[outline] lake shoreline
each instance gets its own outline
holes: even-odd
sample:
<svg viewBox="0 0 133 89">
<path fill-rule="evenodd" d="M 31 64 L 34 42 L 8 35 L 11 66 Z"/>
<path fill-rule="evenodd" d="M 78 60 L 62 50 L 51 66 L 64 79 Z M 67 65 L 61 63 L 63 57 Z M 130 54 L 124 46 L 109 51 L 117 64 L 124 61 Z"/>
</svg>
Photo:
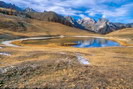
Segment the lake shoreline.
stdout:
<svg viewBox="0 0 133 89">
<path fill-rule="evenodd" d="M 92 38 L 103 38 L 103 39 L 108 39 L 113 41 L 115 41 L 121 44 L 122 46 L 126 46 L 126 47 L 133 47 L 133 44 L 131 44 L 130 45 L 127 43 L 129 41 L 125 39 L 120 39 L 120 38 L 113 38 L 113 37 L 98 37 L 98 36 L 63 36 L 63 35 L 60 35 L 60 36 L 53 36 L 53 37 L 52 36 L 46 36 L 46 37 L 38 37 L 36 36 L 36 37 L 29 37 L 29 38 L 20 38 L 20 39 L 15 39 L 15 40 L 8 40 L 8 41 L 3 41 L 1 42 L 3 45 L 5 45 L 5 46 L 11 46 L 11 47 L 20 47 L 19 45 L 21 45 L 21 41 L 23 41 L 23 40 L 34 40 L 34 39 L 37 40 L 37 39 L 49 39 L 49 38 L 79 37 L 79 38 L 87 38 L 87 37 L 92 37 Z M 18 44 L 20 44 L 18 45 Z M 17 44 L 16 43 L 17 43 Z M 16 44 L 16 45 L 15 44 Z M 31 46 L 31 45 L 30 46 Z"/>
<path fill-rule="evenodd" d="M 10 87 L 17 87 L 22 88 L 26 87 L 33 88 L 39 87 L 42 88 L 57 88 L 55 87 L 62 88 L 66 87 L 69 88 L 81 87 L 85 88 L 85 86 L 91 86 L 91 88 L 97 88 L 101 87 L 110 88 L 122 88 L 124 89 L 131 88 L 133 84 L 132 81 L 132 76 L 133 72 L 132 70 L 133 62 L 132 58 L 133 58 L 132 52 L 133 54 L 133 47 L 126 46 L 124 47 L 114 47 L 92 48 L 85 48 L 63 47 L 40 46 L 36 45 L 36 46 L 31 45 L 27 46 L 25 45 L 21 47 L 14 47 L 6 46 L 2 44 L 0 47 L 1 47 L 0 52 L 3 53 L 1 52 L 11 53 L 11 56 L 0 56 L 1 63 L 0 64 L 0 69 L 2 72 L 0 79 L 2 82 L 1 87 L 3 88 L 7 86 Z M 102 37 L 109 38 L 113 40 L 119 40 L 123 42 L 130 43 L 132 43 L 131 37 L 127 36 L 127 38 L 121 36 L 117 37 L 118 36 L 111 35 L 107 36 L 105 35 L 103 36 L 99 36 Z M 82 64 L 79 59 L 85 59 L 88 61 L 87 62 L 83 60 L 83 62 L 87 63 L 87 65 Z M 98 35 L 95 37 L 99 37 Z"/>
</svg>

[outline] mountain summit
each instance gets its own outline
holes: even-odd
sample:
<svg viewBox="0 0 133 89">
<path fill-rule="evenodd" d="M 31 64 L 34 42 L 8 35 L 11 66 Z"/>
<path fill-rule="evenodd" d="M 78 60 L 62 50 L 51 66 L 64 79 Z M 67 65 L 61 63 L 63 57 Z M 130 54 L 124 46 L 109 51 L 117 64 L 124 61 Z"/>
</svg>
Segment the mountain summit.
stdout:
<svg viewBox="0 0 133 89">
<path fill-rule="evenodd" d="M 93 19 L 91 18 L 84 18 L 82 19 L 81 19 L 77 21 L 79 25 L 80 24 L 83 28 L 84 26 L 84 29 L 91 30 L 92 26 L 97 22 Z"/>
<path fill-rule="evenodd" d="M 11 15 L 14 15 L 20 17 L 34 19 L 44 21 L 54 22 L 63 24 L 69 26 L 85 30 L 97 33 L 104 34 L 110 33 L 110 32 L 124 28 L 131 28 L 133 27 L 133 23 L 128 24 L 116 23 L 108 22 L 110 21 L 104 18 L 102 18 L 97 21 L 96 21 L 92 18 L 84 18 L 79 20 L 75 20 L 73 17 L 69 16 L 67 16 L 65 17 L 52 11 L 50 11 L 38 12 L 31 8 L 27 8 L 24 10 L 22 10 L 22 9 L 18 7 L 13 4 L 8 4 L 4 2 L 0 1 L 0 13 Z"/>
<path fill-rule="evenodd" d="M 37 12 L 33 9 L 31 8 L 27 8 L 23 11 L 26 12 Z"/>
<path fill-rule="evenodd" d="M 71 21 L 69 20 L 74 26 L 77 25 L 78 22 L 78 28 L 80 28 L 80 30 L 82 26 L 82 29 L 94 32 L 96 33 L 105 34 L 110 33 L 110 32 L 124 28 L 129 28 L 133 27 L 133 24 L 132 23 L 128 24 L 118 23 L 120 24 L 116 23 L 108 22 L 110 21 L 105 18 L 102 18 L 97 21 L 93 20 L 95 19 L 89 18 L 84 18 L 82 19 L 81 19 L 77 21 L 76 22 L 73 18 Z"/>
</svg>

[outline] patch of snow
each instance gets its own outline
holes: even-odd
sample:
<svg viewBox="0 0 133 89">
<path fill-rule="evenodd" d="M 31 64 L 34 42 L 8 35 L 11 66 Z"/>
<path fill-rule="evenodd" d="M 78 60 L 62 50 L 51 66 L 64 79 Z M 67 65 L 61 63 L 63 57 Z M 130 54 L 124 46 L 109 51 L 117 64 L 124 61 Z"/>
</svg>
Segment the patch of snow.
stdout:
<svg viewBox="0 0 133 89">
<path fill-rule="evenodd" d="M 100 25 L 99 28 L 104 28 L 104 25 Z"/>
<path fill-rule="evenodd" d="M 16 40 L 11 40 L 13 41 L 4 41 L 1 43 L 7 46 L 15 47 L 19 47 L 19 46 L 12 44 L 11 43 Z"/>
<path fill-rule="evenodd" d="M 88 59 L 85 58 L 79 54 L 77 54 L 77 58 L 80 63 L 85 65 L 89 65 L 90 64 L 88 60 Z"/>
<path fill-rule="evenodd" d="M 4 52 L 0 52 L 0 55 L 7 56 L 11 56 L 11 54 Z"/>
</svg>

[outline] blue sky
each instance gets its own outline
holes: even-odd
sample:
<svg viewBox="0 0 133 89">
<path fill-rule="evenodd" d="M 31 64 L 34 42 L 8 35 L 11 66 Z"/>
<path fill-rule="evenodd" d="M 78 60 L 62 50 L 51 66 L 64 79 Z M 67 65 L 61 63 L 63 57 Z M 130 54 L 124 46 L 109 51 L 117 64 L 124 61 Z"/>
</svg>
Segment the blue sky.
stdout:
<svg viewBox="0 0 133 89">
<path fill-rule="evenodd" d="M 24 8 L 29 7 L 35 9 L 36 11 L 40 11 L 43 12 L 44 10 L 47 11 L 54 11 L 65 16 L 72 16 L 77 19 L 82 18 L 90 17 L 96 19 L 96 20 L 100 18 L 106 18 L 110 20 L 112 22 L 132 23 L 133 23 L 133 0 L 1 0 L 7 2 L 7 3 L 11 3 L 15 4 L 20 7 Z"/>
</svg>

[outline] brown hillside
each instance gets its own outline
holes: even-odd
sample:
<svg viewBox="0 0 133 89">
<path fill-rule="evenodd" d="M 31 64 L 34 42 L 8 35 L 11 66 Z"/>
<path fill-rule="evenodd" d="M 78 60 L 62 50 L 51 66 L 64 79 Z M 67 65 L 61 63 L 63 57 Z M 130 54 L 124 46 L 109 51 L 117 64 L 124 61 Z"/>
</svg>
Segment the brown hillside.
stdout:
<svg viewBox="0 0 133 89">
<path fill-rule="evenodd" d="M 15 16 L 3 15 L 5 14 L 0 14 L 1 18 L 0 19 L 0 31 L 6 32 L 8 31 L 9 33 L 9 30 L 12 34 L 12 32 L 15 33 L 17 32 L 17 34 L 21 34 L 30 36 L 45 35 L 89 35 L 90 32 L 83 30 L 71 27 L 58 23 L 51 22 L 45 21 L 41 21 L 33 19 L 23 18 Z"/>
<path fill-rule="evenodd" d="M 38 12 L 29 12 L 27 13 L 31 18 L 43 21 L 55 22 L 67 25 L 68 26 L 74 26 L 62 16 L 55 13 L 55 12 L 50 11 L 48 12 L 42 12 L 44 13 Z"/>
<path fill-rule="evenodd" d="M 0 8 L 0 13 L 11 15 L 15 15 L 16 14 L 16 10 L 4 8 Z"/>
</svg>

